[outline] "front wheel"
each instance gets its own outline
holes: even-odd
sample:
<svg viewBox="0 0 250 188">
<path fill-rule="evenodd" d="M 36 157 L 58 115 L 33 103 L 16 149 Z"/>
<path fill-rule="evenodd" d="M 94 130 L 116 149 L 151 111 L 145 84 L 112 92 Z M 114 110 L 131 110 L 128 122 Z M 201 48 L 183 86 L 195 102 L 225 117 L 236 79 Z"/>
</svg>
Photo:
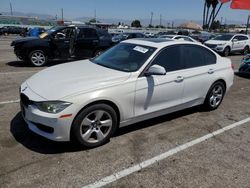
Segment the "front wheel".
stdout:
<svg viewBox="0 0 250 188">
<path fill-rule="evenodd" d="M 72 136 L 82 145 L 86 147 L 91 148 L 99 146 L 109 141 L 110 138 L 115 131 L 117 127 L 118 122 L 116 113 L 114 109 L 108 105 L 104 104 L 96 104 L 85 109 L 77 116 L 72 126 Z"/>
<path fill-rule="evenodd" d="M 36 50 L 32 51 L 29 55 L 29 62 L 34 66 L 39 67 L 44 66 L 47 62 L 47 57 L 45 53 L 43 52 L 45 51 L 39 50 Z"/>
<path fill-rule="evenodd" d="M 228 47 L 226 47 L 223 52 L 223 56 L 225 57 L 229 56 L 230 52 L 230 48 Z"/>
<path fill-rule="evenodd" d="M 226 89 L 224 84 L 220 81 L 214 83 L 210 88 L 208 92 L 204 103 L 204 107 L 208 110 L 213 110 L 217 109 L 220 105 L 224 97 Z"/>
</svg>

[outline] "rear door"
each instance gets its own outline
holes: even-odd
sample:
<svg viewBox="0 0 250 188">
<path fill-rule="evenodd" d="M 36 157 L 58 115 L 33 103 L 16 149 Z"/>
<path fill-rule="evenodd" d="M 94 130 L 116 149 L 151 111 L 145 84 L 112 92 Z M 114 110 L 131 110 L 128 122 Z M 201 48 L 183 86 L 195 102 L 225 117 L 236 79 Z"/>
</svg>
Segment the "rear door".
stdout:
<svg viewBox="0 0 250 188">
<path fill-rule="evenodd" d="M 78 34 L 75 45 L 75 53 L 77 57 L 83 58 L 87 58 L 92 57 L 96 49 L 99 45 L 99 38 L 95 29 L 93 28 L 79 28 Z"/>
<path fill-rule="evenodd" d="M 243 35 L 241 35 L 240 37 L 239 35 L 240 49 L 241 50 L 243 50 L 248 44 L 247 45 L 248 39 L 248 37 Z"/>
<path fill-rule="evenodd" d="M 183 60 L 185 68 L 183 72 L 184 81 L 183 102 L 185 104 L 188 106 L 198 104 L 203 100 L 206 95 L 208 90 L 212 84 L 213 80 L 214 73 L 216 68 L 215 66 L 216 62 L 216 57 L 214 53 L 207 49 L 201 46 L 197 45 L 187 44 L 189 45 L 182 45 L 183 55 Z"/>
</svg>

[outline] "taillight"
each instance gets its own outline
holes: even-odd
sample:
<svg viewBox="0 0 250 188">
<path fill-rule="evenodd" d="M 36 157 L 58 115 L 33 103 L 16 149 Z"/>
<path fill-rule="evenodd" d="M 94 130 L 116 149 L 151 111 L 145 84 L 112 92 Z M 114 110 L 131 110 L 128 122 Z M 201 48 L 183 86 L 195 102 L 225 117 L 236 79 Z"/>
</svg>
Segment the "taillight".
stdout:
<svg viewBox="0 0 250 188">
<path fill-rule="evenodd" d="M 234 66 L 231 62 L 231 67 L 234 71 Z"/>
</svg>

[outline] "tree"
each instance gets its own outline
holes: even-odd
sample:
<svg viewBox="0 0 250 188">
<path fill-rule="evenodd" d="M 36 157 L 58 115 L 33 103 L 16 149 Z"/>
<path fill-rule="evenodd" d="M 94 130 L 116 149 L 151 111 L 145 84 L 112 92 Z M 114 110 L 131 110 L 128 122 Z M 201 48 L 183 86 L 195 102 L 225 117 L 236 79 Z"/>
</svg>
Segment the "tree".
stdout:
<svg viewBox="0 0 250 188">
<path fill-rule="evenodd" d="M 90 18 L 89 23 L 96 23 L 98 21 L 94 18 L 92 19 L 91 20 Z"/>
<path fill-rule="evenodd" d="M 148 28 L 154 28 L 154 26 L 150 24 L 149 24 Z"/>
<path fill-rule="evenodd" d="M 212 30 L 216 30 L 221 28 L 221 24 L 219 20 L 216 20 L 218 21 L 214 21 L 211 25 L 211 28 Z"/>
<path fill-rule="evenodd" d="M 138 27 L 136 28 L 141 27 L 142 27 L 140 21 L 139 20 L 135 20 L 131 23 L 131 27 Z"/>
</svg>

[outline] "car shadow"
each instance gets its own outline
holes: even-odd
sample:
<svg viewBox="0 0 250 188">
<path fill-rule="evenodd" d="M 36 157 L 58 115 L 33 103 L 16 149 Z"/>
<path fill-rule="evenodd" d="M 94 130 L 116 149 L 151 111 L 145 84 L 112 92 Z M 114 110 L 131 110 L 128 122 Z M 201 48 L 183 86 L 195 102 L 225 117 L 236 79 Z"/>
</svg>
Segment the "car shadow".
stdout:
<svg viewBox="0 0 250 188">
<path fill-rule="evenodd" d="M 57 142 L 49 140 L 38 135 L 29 130 L 28 126 L 25 121 L 24 121 L 20 112 L 16 114 L 16 116 L 11 120 L 10 127 L 10 131 L 17 142 L 18 142 L 27 148 L 33 151 L 44 154 L 53 154 L 64 153 L 80 151 L 85 150 L 85 149 L 78 145 L 72 142 Z"/>
<path fill-rule="evenodd" d="M 74 142 L 57 142 L 49 140 L 38 135 L 30 131 L 26 123 L 23 119 L 20 112 L 11 120 L 10 127 L 10 131 L 17 142 L 21 143 L 25 147 L 35 152 L 43 154 L 50 154 L 69 153 L 71 152 L 86 151 L 90 149 L 85 148 Z M 119 128 L 113 137 L 117 137 L 142 129 L 153 126 L 157 124 L 170 121 L 174 119 L 198 112 L 205 111 L 199 106 L 193 107 L 188 109 L 173 113 L 155 118 L 138 123 L 128 126 L 121 128 Z"/>
</svg>

